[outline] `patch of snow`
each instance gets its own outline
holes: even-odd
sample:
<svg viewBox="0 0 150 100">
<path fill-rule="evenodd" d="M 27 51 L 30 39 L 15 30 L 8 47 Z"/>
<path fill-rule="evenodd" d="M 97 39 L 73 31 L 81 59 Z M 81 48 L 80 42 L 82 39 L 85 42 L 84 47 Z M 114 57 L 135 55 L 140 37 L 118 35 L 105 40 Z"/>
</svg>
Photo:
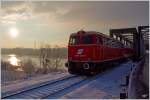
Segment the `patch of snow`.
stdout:
<svg viewBox="0 0 150 100">
<path fill-rule="evenodd" d="M 1 81 L 2 85 L 5 85 L 10 82 L 14 80 L 18 80 L 22 79 L 26 76 L 25 73 L 21 72 L 18 71 L 18 72 L 7 70 L 1 70 Z"/>
<path fill-rule="evenodd" d="M 20 89 L 23 89 L 33 85 L 40 84 L 44 82 L 45 82 L 57 79 L 65 76 L 69 74 L 69 73 L 56 72 L 52 72 L 54 73 L 50 73 L 45 75 L 38 75 L 35 77 L 28 78 L 23 80 L 15 81 L 12 82 L 12 84 L 6 85 L 3 84 L 1 87 L 1 92 L 4 93 L 11 91 L 15 91 L 14 92 Z"/>
<path fill-rule="evenodd" d="M 124 78 L 125 80 L 126 74 L 127 76 L 130 72 L 132 67 L 133 67 L 134 63 L 130 62 L 123 64 L 115 68 L 103 75 L 99 75 L 99 78 L 95 79 L 97 80 L 92 81 L 89 83 L 65 95 L 59 98 L 67 99 L 66 98 L 70 99 L 74 98 L 75 99 L 101 99 L 99 98 L 104 99 L 109 99 L 109 98 L 113 99 L 118 98 L 119 100 L 121 86 L 120 86 L 123 82 Z"/>
</svg>

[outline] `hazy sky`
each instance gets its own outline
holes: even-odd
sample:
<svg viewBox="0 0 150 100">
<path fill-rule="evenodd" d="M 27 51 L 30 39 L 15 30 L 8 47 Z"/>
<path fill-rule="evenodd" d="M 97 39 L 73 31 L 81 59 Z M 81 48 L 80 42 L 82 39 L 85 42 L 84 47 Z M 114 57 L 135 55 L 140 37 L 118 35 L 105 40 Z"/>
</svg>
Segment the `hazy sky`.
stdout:
<svg viewBox="0 0 150 100">
<path fill-rule="evenodd" d="M 9 2 L 11 1 L 1 1 L 0 18 L 0 35 L 1 37 L 0 42 L 2 43 L 2 47 L 8 48 L 21 47 L 34 47 L 35 42 L 38 47 L 40 43 L 47 43 L 52 45 L 67 46 L 68 39 L 70 34 L 77 31 L 82 29 L 86 31 L 96 31 L 101 32 L 108 35 L 109 29 L 114 28 L 120 28 L 135 27 L 141 25 L 149 25 L 149 1 L 123 1 L 125 2 L 117 1 L 93 1 L 87 2 L 89 1 L 81 2 L 82 1 L 76 2 L 55 2 L 49 1 L 45 2 L 43 1 L 35 2 L 37 1 L 31 2 L 27 1 L 23 2 L 15 1 Z"/>
</svg>

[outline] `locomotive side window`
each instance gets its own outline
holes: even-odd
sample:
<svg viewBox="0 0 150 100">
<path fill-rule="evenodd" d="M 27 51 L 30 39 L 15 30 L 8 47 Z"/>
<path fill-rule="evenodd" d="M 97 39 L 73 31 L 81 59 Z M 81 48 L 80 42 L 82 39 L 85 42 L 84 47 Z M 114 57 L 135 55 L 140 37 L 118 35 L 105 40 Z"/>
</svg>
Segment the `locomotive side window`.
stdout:
<svg viewBox="0 0 150 100">
<path fill-rule="evenodd" d="M 109 45 L 109 39 L 104 37 L 103 36 L 102 43 L 103 41 L 103 45 Z"/>
<path fill-rule="evenodd" d="M 92 36 L 88 35 L 87 36 L 83 36 L 83 42 L 82 40 L 83 44 L 92 44 L 93 43 L 92 38 Z"/>
<path fill-rule="evenodd" d="M 96 43 L 98 44 L 102 44 L 102 38 L 99 36 L 97 36 L 96 39 L 97 40 Z"/>
<path fill-rule="evenodd" d="M 71 45 L 75 45 L 79 44 L 79 40 L 77 36 L 72 36 L 70 39 L 69 44 Z"/>
</svg>

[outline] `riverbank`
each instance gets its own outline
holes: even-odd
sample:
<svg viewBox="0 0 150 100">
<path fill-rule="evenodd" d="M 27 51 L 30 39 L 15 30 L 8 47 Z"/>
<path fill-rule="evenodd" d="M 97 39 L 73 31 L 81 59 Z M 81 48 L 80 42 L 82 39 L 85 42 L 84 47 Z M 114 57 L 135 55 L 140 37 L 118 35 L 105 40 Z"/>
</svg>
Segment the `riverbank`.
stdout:
<svg viewBox="0 0 150 100">
<path fill-rule="evenodd" d="M 33 64 L 32 61 L 25 62 L 22 66 L 15 66 L 10 64 L 9 62 L 1 61 L 1 84 L 4 86 L 8 85 L 16 81 L 20 81 L 28 79 L 35 77 L 36 77 L 49 74 L 50 73 L 63 73 L 67 72 L 67 69 L 66 68 L 52 69 L 47 69 L 47 71 L 48 72 L 44 73 L 44 69 L 42 68 L 37 68 L 35 64 L 34 66 L 34 62 Z M 20 68 L 23 70 L 18 70 Z"/>
</svg>

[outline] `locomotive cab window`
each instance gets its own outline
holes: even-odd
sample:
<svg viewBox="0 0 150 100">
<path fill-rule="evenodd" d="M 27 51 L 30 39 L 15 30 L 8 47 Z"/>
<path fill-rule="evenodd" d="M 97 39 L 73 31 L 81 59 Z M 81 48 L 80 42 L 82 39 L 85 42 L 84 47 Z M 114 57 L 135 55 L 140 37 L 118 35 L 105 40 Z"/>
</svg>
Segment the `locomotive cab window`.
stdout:
<svg viewBox="0 0 150 100">
<path fill-rule="evenodd" d="M 93 41 L 92 36 L 88 35 L 84 36 L 83 35 L 83 39 L 82 43 L 85 44 L 93 44 Z"/>
<path fill-rule="evenodd" d="M 79 38 L 77 36 L 74 36 L 70 37 L 69 45 L 70 44 L 71 45 L 75 45 L 79 44 Z"/>
<path fill-rule="evenodd" d="M 96 36 L 96 43 L 98 44 L 102 44 L 102 38 L 100 36 Z"/>
</svg>

